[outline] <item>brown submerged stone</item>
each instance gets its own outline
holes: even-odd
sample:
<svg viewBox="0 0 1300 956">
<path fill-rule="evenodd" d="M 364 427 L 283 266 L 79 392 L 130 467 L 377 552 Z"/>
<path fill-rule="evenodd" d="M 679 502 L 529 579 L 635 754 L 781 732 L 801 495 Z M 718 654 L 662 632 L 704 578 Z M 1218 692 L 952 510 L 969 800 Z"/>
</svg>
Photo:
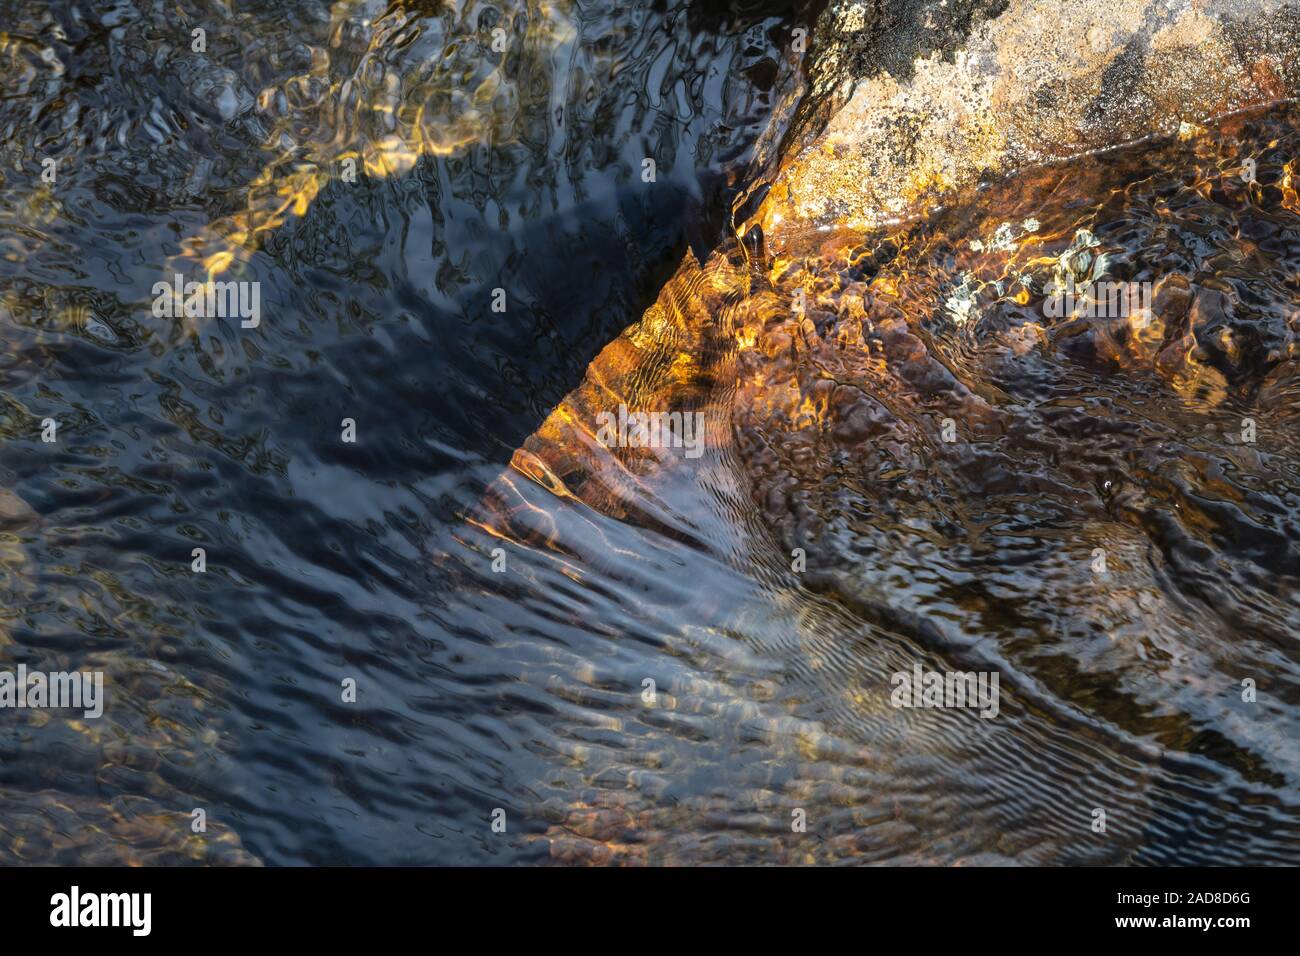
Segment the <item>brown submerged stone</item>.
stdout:
<svg viewBox="0 0 1300 956">
<path fill-rule="evenodd" d="M 1239 628 L 1267 641 L 1285 642 L 1299 622 L 1287 595 L 1300 580 L 1295 548 L 1257 516 L 1273 511 L 1299 517 L 1269 488 L 1274 472 L 1293 473 L 1300 458 L 1300 282 L 1300 219 L 1295 202 L 1300 110 L 1284 105 L 1225 118 L 1202 131 L 1048 165 L 960 191 L 933 215 L 880 230 L 810 230 L 786 236 L 780 254 L 733 242 L 702 267 L 688 261 L 641 320 L 595 359 L 586 378 L 523 446 L 493 496 L 484 525 L 509 538 L 545 544 L 549 508 L 526 487 L 533 482 L 589 508 L 666 533 L 676 533 L 661 492 L 694 466 L 678 449 L 609 449 L 594 440 L 596 413 L 615 407 L 707 409 L 711 451 L 740 463 L 753 503 L 785 547 L 806 549 L 805 586 L 831 595 L 865 618 L 970 661 L 1024 675 L 1058 699 L 1133 732 L 1176 746 L 1195 732 L 1183 714 L 1157 719 L 1135 703 L 1156 692 L 1135 684 L 1133 700 L 1041 651 L 1059 642 L 1062 628 L 1095 628 L 1161 686 L 1196 683 L 1177 664 L 1179 643 L 1209 650 Z M 1051 315 L 1046 284 L 1068 267 L 1099 281 L 1150 283 L 1150 312 Z M 575 812 L 555 838 L 556 859 L 628 863 L 645 858 L 621 825 L 606 833 L 607 811 Z M 1187 602 L 1224 600 L 1236 588 L 1253 597 L 1221 620 L 1192 612 Z M 1124 584 L 1102 589 L 1088 556 L 1100 545 Z M 1208 579 L 1200 563 L 1212 552 L 1241 562 Z M 1276 584 L 1261 588 L 1252 560 L 1272 569 Z M 1244 157 L 1256 160 L 1253 182 L 1240 174 Z M 1259 431 L 1259 446 L 1243 437 L 1247 418 Z M 1237 769 L 1272 778 L 1253 762 Z"/>
</svg>

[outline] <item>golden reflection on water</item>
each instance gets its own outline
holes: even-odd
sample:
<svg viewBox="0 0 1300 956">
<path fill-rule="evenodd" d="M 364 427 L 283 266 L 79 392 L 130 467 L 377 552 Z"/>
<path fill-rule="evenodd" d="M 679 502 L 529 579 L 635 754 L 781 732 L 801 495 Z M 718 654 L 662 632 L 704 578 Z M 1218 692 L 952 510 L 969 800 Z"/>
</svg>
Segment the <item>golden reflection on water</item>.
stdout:
<svg viewBox="0 0 1300 956">
<path fill-rule="evenodd" d="M 1091 378 L 1102 393 L 1132 388 L 1148 402 L 1144 415 L 1215 435 L 1225 407 L 1258 417 L 1285 454 L 1295 420 L 1300 332 L 1300 298 L 1279 243 L 1295 225 L 1294 156 L 1300 144 L 1295 106 L 1238 114 L 1171 140 L 1024 171 L 1000 183 L 958 194 L 940 211 L 882 230 L 810 229 L 769 259 L 731 242 L 701 267 L 689 256 L 646 315 L 596 357 L 585 378 L 524 444 L 497 486 L 481 525 L 504 539 L 544 548 L 558 545 L 535 518 L 549 509 L 517 484 L 527 478 L 559 498 L 555 510 L 576 504 L 672 535 L 676 529 L 660 519 L 684 462 L 680 450 L 607 447 L 597 440 L 597 415 L 623 404 L 632 409 L 708 408 L 710 448 L 739 457 L 750 471 L 756 505 L 779 527 L 789 527 L 785 505 L 843 471 L 837 456 L 848 443 L 848 462 L 875 460 L 901 427 L 858 420 L 857 396 L 866 395 L 902 420 L 938 434 L 941 415 L 951 416 L 972 440 L 999 442 L 1024 428 L 1035 403 L 1011 395 L 1039 378 L 1066 391 Z M 690 858 L 692 842 L 645 845 L 709 806 L 653 813 L 631 792 L 624 806 L 607 790 L 598 804 L 575 804 L 547 838 L 557 862 L 641 863 Z M 1100 627 L 1135 616 L 1193 629 L 1154 581 L 1144 581 L 1140 551 L 1112 543 L 1112 569 L 1130 577 L 1131 587 L 1099 591 L 1066 574 L 1040 583 L 1046 601 Z M 1150 307 L 1110 315 L 1104 307 L 1052 316 L 1045 291 L 1064 276 L 1087 283 L 1138 280 L 1152 285 Z M 952 496 L 963 509 L 984 507 L 937 455 L 905 465 L 928 439 L 910 437 L 902 466 L 877 478 L 907 502 L 917 496 Z M 1201 242 L 1195 203 L 1236 222 L 1235 234 L 1215 231 L 1216 252 L 1201 270 L 1186 273 L 1161 265 L 1167 242 Z M 1187 463 L 1205 488 L 1246 505 L 1240 489 L 1215 478 L 1212 451 Z M 1184 503 L 1179 518 L 1201 533 L 1217 534 L 1217 520 Z M 1050 678 L 1061 700 L 1092 693 L 1075 678 Z M 1158 501 L 1165 478 L 1140 471 L 1127 476 Z M 962 604 L 991 622 L 1004 612 L 973 593 Z M 1186 714 L 1171 714 L 1160 731 L 1173 740 L 1189 734 Z M 851 852 L 852 840 L 837 850 L 793 851 L 787 863 Z M 1159 427 L 1134 441 L 1135 456 L 1163 441 Z M 773 742 L 781 755 L 803 759 L 797 737 Z M 1259 179 L 1241 178 L 1242 156 L 1259 157 Z M 1069 449 L 1053 451 L 1054 468 L 1069 470 Z M 1241 282 L 1252 283 L 1252 297 L 1227 296 Z M 1240 442 L 1228 433 L 1222 453 L 1239 455 Z M 1043 467 L 1035 452 L 1023 461 L 1027 473 Z M 1202 676 L 1186 675 L 1187 684 L 1208 688 Z M 1268 254 L 1251 238 L 1268 236 Z M 1120 429 L 1145 428 L 1140 417 Z"/>
<path fill-rule="evenodd" d="M 184 240 L 182 259 L 199 259 L 210 280 L 246 261 L 264 238 L 305 213 L 327 183 L 360 176 L 389 177 L 407 173 L 424 156 L 453 156 L 479 143 L 502 149 L 523 131 L 514 129 L 532 72 L 577 38 L 572 15 L 560 5 L 530 1 L 500 8 L 500 19 L 485 27 L 482 7 L 471 0 L 447 4 L 434 19 L 402 3 L 377 3 L 373 0 L 340 0 L 332 6 L 329 48 L 312 47 L 310 70 L 257 93 L 258 116 L 267 126 L 266 150 L 275 155 L 247 188 L 246 209 L 213 223 L 204 233 Z M 355 49 L 358 37 L 364 41 L 364 50 Z"/>
<path fill-rule="evenodd" d="M 831 320 L 833 342 L 871 381 L 885 382 L 890 362 L 871 340 L 873 324 L 892 316 L 917 330 L 936 317 L 936 306 L 959 330 L 969 319 L 960 309 L 1014 309 L 1022 321 L 990 334 L 1017 357 L 1085 334 L 1097 361 L 1119 368 L 1147 368 L 1190 406 L 1210 410 L 1226 399 L 1230 386 L 1223 372 L 1196 356 L 1205 316 L 1194 308 L 1187 275 L 1150 273 L 1156 309 L 1103 316 L 1048 318 L 1043 289 L 1067 275 L 1082 286 L 1112 279 L 1125 250 L 1102 253 L 1090 230 L 1125 202 L 1124 168 L 1109 161 L 1086 160 L 1022 171 L 990 201 L 969 191 L 950 201 L 965 211 L 944 221 L 949 231 L 925 229 L 925 214 L 884 231 L 809 230 L 801 242 L 763 262 L 730 245 L 701 267 L 689 255 L 650 310 L 595 358 L 583 383 L 562 402 L 516 454 L 513 468 L 559 494 L 601 508 L 629 496 L 607 488 L 666 465 L 666 456 L 653 449 L 604 448 L 596 439 L 596 414 L 623 404 L 632 409 L 682 409 L 741 394 L 770 421 L 784 420 L 792 431 L 825 428 L 831 421 L 826 392 L 783 374 L 774 380 L 747 368 L 743 356 L 752 351 L 767 361 L 823 343 L 813 315 Z M 1162 155 L 1189 164 L 1190 173 L 1171 168 L 1165 174 L 1202 197 L 1226 190 L 1245 203 L 1266 202 L 1261 185 L 1241 180 L 1241 157 L 1259 146 L 1277 150 L 1279 140 L 1256 144 L 1235 138 L 1254 112 L 1225 120 L 1215 134 L 1183 135 L 1185 157 L 1168 147 Z M 1270 189 L 1294 213 L 1293 159 Z M 1218 350 L 1232 367 L 1245 361 L 1228 328 L 1216 333 Z M 854 275 L 885 248 L 889 264 L 866 278 Z M 1298 346 L 1293 332 L 1271 363 L 1296 357 Z M 956 315 L 951 291 L 958 276 L 961 297 Z M 1237 387 L 1248 390 L 1259 384 L 1252 378 Z M 712 440 L 727 442 L 727 428 Z"/>
</svg>

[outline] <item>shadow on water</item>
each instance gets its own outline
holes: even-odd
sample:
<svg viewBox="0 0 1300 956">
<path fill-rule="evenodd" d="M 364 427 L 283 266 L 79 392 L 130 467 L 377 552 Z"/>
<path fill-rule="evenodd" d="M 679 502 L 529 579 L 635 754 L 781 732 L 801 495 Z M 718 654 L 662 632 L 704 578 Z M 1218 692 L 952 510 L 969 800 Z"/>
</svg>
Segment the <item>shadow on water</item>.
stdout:
<svg viewBox="0 0 1300 956">
<path fill-rule="evenodd" d="M 190 4 L 184 10 L 130 1 L 109 5 L 5 3 L 0 289 L 3 348 L 4 646 L 11 666 L 103 669 L 111 692 L 103 720 L 7 714 L 0 774 L 10 859 L 319 862 L 455 862 L 521 853 L 516 841 L 480 839 L 485 800 L 518 807 L 526 782 L 536 779 L 496 683 L 462 668 L 482 639 L 464 618 L 443 619 L 452 586 L 438 562 L 447 535 L 524 438 L 576 382 L 597 350 L 643 311 L 689 246 L 708 254 L 770 114 L 778 75 L 790 71 L 788 4 L 594 6 L 342 3 Z M 226 248 L 236 253 L 223 278 L 261 282 L 262 326 L 153 317 L 149 291 L 174 270 L 194 279 Z M 357 706 L 337 703 L 344 676 L 363 687 Z M 209 836 L 190 833 L 192 808 L 207 808 Z M 356 182 L 340 179 L 337 157 L 358 158 Z M 192 548 L 207 549 L 207 573 L 190 572 Z M 39 440 L 43 419 L 58 420 L 57 444 Z M 339 441 L 345 417 L 357 420 L 357 444 Z M 45 157 L 57 161 L 55 183 L 42 181 Z M 654 182 L 642 181 L 644 159 L 656 161 Z M 505 290 L 505 312 L 491 309 L 496 288 Z"/>
</svg>

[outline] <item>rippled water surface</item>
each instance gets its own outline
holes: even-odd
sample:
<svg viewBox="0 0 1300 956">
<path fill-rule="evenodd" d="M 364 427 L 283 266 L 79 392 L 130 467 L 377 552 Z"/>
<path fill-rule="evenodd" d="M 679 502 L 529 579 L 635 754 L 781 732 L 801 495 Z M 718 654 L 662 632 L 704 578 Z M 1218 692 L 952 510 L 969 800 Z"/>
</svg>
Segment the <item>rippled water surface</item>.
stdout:
<svg viewBox="0 0 1300 956">
<path fill-rule="evenodd" d="M 0 0 L 0 656 L 8 667 L 103 670 L 109 693 L 102 719 L 6 710 L 0 720 L 0 861 L 352 863 L 740 862 L 1300 863 L 1300 198 L 1300 114 L 1285 105 L 972 189 L 935 214 L 872 234 L 812 230 L 779 256 L 728 229 L 729 211 L 779 141 L 798 71 L 790 30 L 808 14 L 780 4 L 655 4 L 29 3 Z M 154 316 L 150 289 L 177 273 L 261 282 L 262 323 Z M 1001 713 L 892 708 L 890 675 L 916 665 L 1001 674 Z M 595 416 L 619 406 L 700 411 L 707 422 L 705 454 L 602 447 Z M 1153 283 L 1145 318 L 1047 318 L 1044 284 L 1065 275 Z M 206 809 L 207 833 L 191 832 L 192 809 Z"/>
</svg>

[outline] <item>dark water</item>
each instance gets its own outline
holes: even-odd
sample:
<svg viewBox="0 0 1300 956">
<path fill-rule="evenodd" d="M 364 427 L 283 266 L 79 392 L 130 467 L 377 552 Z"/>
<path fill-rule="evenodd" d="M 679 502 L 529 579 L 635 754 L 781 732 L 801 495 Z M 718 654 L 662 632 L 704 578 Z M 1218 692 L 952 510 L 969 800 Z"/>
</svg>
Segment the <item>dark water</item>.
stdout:
<svg viewBox="0 0 1300 956">
<path fill-rule="evenodd" d="M 465 513 L 606 341 L 639 315 L 690 245 L 707 254 L 774 106 L 774 83 L 797 65 L 788 50 L 790 10 L 758 3 L 711 9 L 685 3 L 548 5 L 303 3 L 169 5 L 142 0 L 117 4 L 5 3 L 0 11 L 3 151 L 0 226 L 4 656 L 9 667 L 103 669 L 110 689 L 106 716 L 93 722 L 6 711 L 0 769 L 5 859 L 318 862 L 463 862 L 547 857 L 526 835 L 546 825 L 531 813 L 547 786 L 561 704 L 537 672 L 564 641 L 514 594 L 481 595 L 447 569 Z M 204 276 L 203 259 L 234 251 L 226 277 L 261 281 L 263 323 L 156 319 L 149 310 L 155 281 Z M 493 835 L 483 822 L 496 805 L 511 811 L 508 835 Z M 192 808 L 207 808 L 209 840 L 189 833 Z M 341 182 L 338 156 L 361 157 L 356 183 Z M 357 680 L 358 704 L 341 704 L 340 681 Z M 60 422 L 56 445 L 39 440 L 44 418 Z M 190 572 L 193 547 L 207 548 L 207 573 Z M 314 201 L 279 215 L 291 190 Z M 347 417 L 358 422 L 355 446 L 339 440 Z M 41 181 L 45 156 L 58 161 L 56 183 Z M 194 27 L 206 28 L 206 53 L 191 50 Z M 507 311 L 492 312 L 493 289 L 505 289 Z M 641 181 L 645 157 L 657 163 L 655 182 Z M 505 53 L 492 50 L 496 27 L 505 31 Z"/>
<path fill-rule="evenodd" d="M 0 50 L 0 361 L 0 652 L 7 667 L 103 670 L 109 694 L 104 718 L 5 710 L 0 728 L 0 858 L 7 862 L 480 863 L 537 862 L 1299 862 L 1300 543 L 1295 342 L 1300 238 L 1294 114 L 1285 111 L 1190 142 L 1106 158 L 959 200 L 945 216 L 883 236 L 811 235 L 802 258 L 777 263 L 727 237 L 727 210 L 780 130 L 780 91 L 795 84 L 789 29 L 805 14 L 777 6 L 348 4 L 174 5 L 138 1 L 111 6 L 4 3 Z M 1086 227 L 1122 279 L 1165 279 L 1154 341 L 1100 322 L 1046 324 L 1037 300 L 989 290 L 1011 274 L 1043 277 Z M 646 460 L 584 442 L 590 412 L 619 398 L 706 411 L 711 439 L 702 459 Z M 1003 674 L 1002 715 L 892 709 L 889 675 L 920 662 Z M 154 317 L 152 284 L 224 265 L 223 277 L 261 281 L 262 324 Z M 1039 245 L 977 254 L 968 243 L 1033 217 Z M 1228 170 L 1246 150 L 1259 159 L 1259 186 L 1233 185 Z M 1253 446 L 1233 439 L 1247 414 L 1258 424 Z M 791 317 L 793 289 L 808 292 L 808 315 Z M 58 420 L 58 442 L 41 442 L 42 419 Z M 338 164 L 351 155 L 362 172 L 346 183 Z M 191 832 L 192 809 L 206 809 L 207 833 Z M 58 160 L 55 184 L 40 180 L 45 156 Z M 1241 701 L 1242 678 L 1258 682 L 1258 701 Z M 202 546 L 208 571 L 191 572 L 191 549 Z M 946 416 L 962 440 L 935 440 Z"/>
</svg>

